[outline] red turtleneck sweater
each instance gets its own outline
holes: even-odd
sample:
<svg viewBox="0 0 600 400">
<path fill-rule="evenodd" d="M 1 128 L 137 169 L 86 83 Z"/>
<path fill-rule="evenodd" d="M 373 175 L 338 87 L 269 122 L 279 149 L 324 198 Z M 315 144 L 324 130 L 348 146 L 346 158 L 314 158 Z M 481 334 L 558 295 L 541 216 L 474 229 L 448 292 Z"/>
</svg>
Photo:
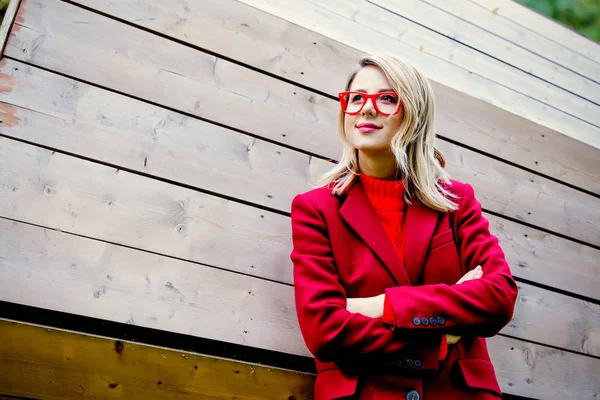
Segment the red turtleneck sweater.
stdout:
<svg viewBox="0 0 600 400">
<path fill-rule="evenodd" d="M 404 199 L 404 180 L 385 180 L 374 178 L 364 174 L 359 174 L 360 181 L 373 207 L 378 218 L 403 263 L 404 261 L 404 247 L 406 232 L 406 203 Z M 391 304 L 386 295 L 384 303 L 383 321 L 391 325 L 395 325 L 395 315 Z M 440 351 L 440 359 L 445 358 L 447 351 L 447 346 L 444 334 Z"/>
</svg>

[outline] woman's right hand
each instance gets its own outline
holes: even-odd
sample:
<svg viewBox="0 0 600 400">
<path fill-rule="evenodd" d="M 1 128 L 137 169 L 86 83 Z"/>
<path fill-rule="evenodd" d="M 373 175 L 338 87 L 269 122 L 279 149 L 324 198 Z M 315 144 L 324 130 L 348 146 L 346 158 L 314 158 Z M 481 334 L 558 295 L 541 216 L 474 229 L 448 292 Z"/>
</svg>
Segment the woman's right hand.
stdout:
<svg viewBox="0 0 600 400">
<path fill-rule="evenodd" d="M 471 280 L 477 279 L 481 278 L 483 274 L 482 269 L 480 265 L 477 266 L 477 267 L 472 270 L 468 272 L 462 277 L 461 277 L 457 283 L 458 284 Z M 455 344 L 462 337 L 453 335 L 446 334 L 446 339 L 448 344 Z"/>
</svg>

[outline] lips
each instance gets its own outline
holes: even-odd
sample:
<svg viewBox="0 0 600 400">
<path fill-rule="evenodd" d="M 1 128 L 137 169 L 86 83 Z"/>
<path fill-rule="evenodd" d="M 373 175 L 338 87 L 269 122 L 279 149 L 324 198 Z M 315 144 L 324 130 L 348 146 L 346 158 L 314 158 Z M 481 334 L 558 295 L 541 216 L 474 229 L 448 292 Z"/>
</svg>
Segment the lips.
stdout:
<svg viewBox="0 0 600 400">
<path fill-rule="evenodd" d="M 376 131 L 382 128 L 372 123 L 361 123 L 357 125 L 358 130 L 363 133 L 368 133 Z"/>
</svg>

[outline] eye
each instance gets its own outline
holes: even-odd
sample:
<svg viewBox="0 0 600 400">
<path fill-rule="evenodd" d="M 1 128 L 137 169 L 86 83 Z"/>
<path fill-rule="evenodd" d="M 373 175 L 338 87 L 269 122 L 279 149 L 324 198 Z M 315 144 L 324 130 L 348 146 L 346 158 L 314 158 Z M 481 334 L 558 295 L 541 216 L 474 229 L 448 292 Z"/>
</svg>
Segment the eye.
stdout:
<svg viewBox="0 0 600 400">
<path fill-rule="evenodd" d="M 398 102 L 398 97 L 394 95 L 389 94 L 385 94 L 385 95 L 380 96 L 380 101 L 391 103 L 395 103 L 394 104 Z"/>
<path fill-rule="evenodd" d="M 350 102 L 354 103 L 357 102 L 362 102 L 363 100 L 363 96 L 359 94 L 352 94 L 350 97 Z"/>
</svg>

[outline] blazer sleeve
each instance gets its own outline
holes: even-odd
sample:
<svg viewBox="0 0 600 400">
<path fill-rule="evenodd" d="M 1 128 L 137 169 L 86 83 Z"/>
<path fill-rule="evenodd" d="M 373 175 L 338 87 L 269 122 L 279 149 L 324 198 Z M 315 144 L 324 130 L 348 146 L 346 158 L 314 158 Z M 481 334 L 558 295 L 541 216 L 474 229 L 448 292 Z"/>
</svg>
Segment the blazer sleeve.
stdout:
<svg viewBox="0 0 600 400">
<path fill-rule="evenodd" d="M 350 313 L 346 308 L 346 293 L 339 280 L 336 266 L 325 220 L 305 195 L 298 195 L 293 199 L 291 215 L 293 248 L 292 253 L 295 301 L 299 325 L 307 347 L 316 358 L 322 362 L 337 361 L 341 355 L 346 358 L 357 356 L 381 356 L 392 355 L 397 359 L 403 355 L 413 360 L 419 360 L 419 369 L 437 369 L 441 335 L 433 335 L 417 343 L 406 342 L 397 340 L 390 326 L 384 323 L 382 319 L 371 318 L 358 313 Z"/>
<path fill-rule="evenodd" d="M 395 316 L 395 329 L 406 330 L 431 330 L 463 336 L 467 335 L 489 337 L 496 335 L 512 318 L 518 290 L 497 238 L 490 233 L 488 220 L 482 215 L 481 205 L 476 199 L 471 185 L 465 183 L 461 202 L 455 216 L 456 238 L 460 258 L 469 271 L 481 264 L 483 273 L 482 278 L 452 285 L 440 284 L 417 286 L 400 286 L 386 289 L 386 296 L 392 305 Z"/>
</svg>

